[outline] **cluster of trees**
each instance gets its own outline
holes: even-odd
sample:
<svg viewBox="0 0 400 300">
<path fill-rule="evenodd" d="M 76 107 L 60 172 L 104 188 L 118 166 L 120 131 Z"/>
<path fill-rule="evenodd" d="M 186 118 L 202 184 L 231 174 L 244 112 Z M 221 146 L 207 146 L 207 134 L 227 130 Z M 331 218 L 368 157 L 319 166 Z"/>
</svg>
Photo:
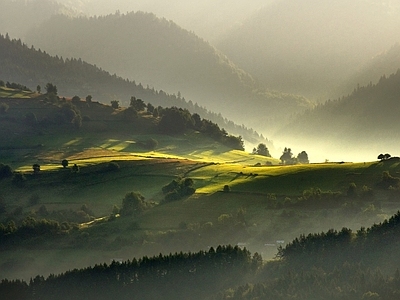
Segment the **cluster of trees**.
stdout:
<svg viewBox="0 0 400 300">
<path fill-rule="evenodd" d="M 361 227 L 356 233 L 347 228 L 314 234 L 302 235 L 278 250 L 278 259 L 263 265 L 261 256 L 235 246 L 220 246 L 204 251 L 153 256 L 122 262 L 115 262 L 69 271 L 62 274 L 47 277 L 39 276 L 31 279 L 29 283 L 21 280 L 2 280 L 0 284 L 0 294 L 8 299 L 45 299 L 49 298 L 66 299 L 109 299 L 118 295 L 119 299 L 234 299 L 390 299 L 398 299 L 400 295 L 400 270 L 395 268 L 400 262 L 398 254 L 400 243 L 397 238 L 400 232 L 400 212 L 397 212 L 393 217 L 367 229 Z M 221 226 L 231 226 L 229 220 L 233 218 L 242 223 L 243 212 L 238 211 L 237 217 L 222 215 L 217 219 Z M 26 223 L 36 224 L 31 220 Z M 203 234 L 208 229 L 204 226 Z"/>
<path fill-rule="evenodd" d="M 379 154 L 377 158 L 382 161 L 383 161 L 387 160 L 391 158 L 391 155 L 388 153 L 384 154 L 380 153 L 382 154 Z"/>
<path fill-rule="evenodd" d="M 14 89 L 25 91 L 31 92 L 31 91 L 27 86 L 17 83 L 13 82 L 11 83 L 7 81 L 5 84 L 3 80 L 0 80 L 0 87 L 5 87 L 9 88 Z"/>
<path fill-rule="evenodd" d="M 198 113 L 191 114 L 189 110 L 175 107 L 165 108 L 158 107 L 157 113 L 161 118 L 158 127 L 161 132 L 171 134 L 182 133 L 188 129 L 193 129 L 204 133 L 219 142 L 234 149 L 240 150 L 244 150 L 244 143 L 241 136 L 237 137 L 228 134 L 225 129 L 220 129 L 219 125 L 209 120 L 202 119 Z"/>
<path fill-rule="evenodd" d="M 30 280 L 29 284 L 19 280 L 12 281 L 4 280 L 0 283 L 0 294 L 7 299 L 64 299 L 110 299 L 118 295 L 118 299 L 201 299 L 211 296 L 219 291 L 239 283 L 244 283 L 243 279 L 248 275 L 255 272 L 259 266 L 259 256 L 251 256 L 249 251 L 228 245 L 215 248 L 211 247 L 208 251 L 201 251 L 194 253 L 179 253 L 141 258 L 123 262 L 113 262 L 109 265 L 102 264 L 82 269 L 77 269 L 58 275 L 51 275 L 47 278 L 38 276 Z"/>
<path fill-rule="evenodd" d="M 119 212 L 122 216 L 137 216 L 139 215 L 147 209 L 152 207 L 154 204 L 146 201 L 144 196 L 138 192 L 130 192 L 125 195 L 122 201 L 122 206 Z M 116 214 L 117 211 L 112 212 Z"/>
<path fill-rule="evenodd" d="M 10 221 L 5 225 L 0 222 L 0 243 L 6 245 L 10 242 L 15 242 L 16 239 L 30 239 L 35 238 L 39 236 L 46 235 L 52 237 L 58 236 L 62 233 L 64 233 L 71 229 L 71 225 L 66 222 L 60 223 L 54 220 L 42 219 L 37 219 L 33 217 L 27 217 L 22 221 L 20 225 L 16 225 L 15 221 Z"/>
<path fill-rule="evenodd" d="M 254 284 L 248 283 L 227 291 L 219 293 L 210 299 L 219 300 L 235 299 L 239 300 L 258 299 L 275 299 L 279 300 L 296 299 L 306 300 L 311 299 L 321 300 L 330 299 L 382 299 L 395 300 L 399 298 L 400 294 L 400 273 L 398 270 L 391 276 L 386 276 L 379 270 L 372 270 L 364 267 L 357 263 L 349 262 L 337 267 L 334 271 L 321 268 L 307 268 L 303 271 L 289 270 L 279 277 Z"/>
<path fill-rule="evenodd" d="M 196 189 L 193 187 L 194 183 L 193 179 L 189 178 L 181 178 L 179 177 L 163 187 L 162 191 L 164 195 L 164 201 L 162 202 L 169 202 L 178 200 L 182 198 L 187 197 L 195 193 Z"/>
<path fill-rule="evenodd" d="M 307 164 L 309 163 L 308 154 L 304 151 L 300 152 L 297 156 L 298 157 L 294 157 L 292 152 L 291 148 L 289 148 L 285 147 L 283 153 L 280 158 L 282 164 L 285 165 L 290 165 L 299 163 L 303 164 Z"/>
<path fill-rule="evenodd" d="M 253 148 L 253 154 L 256 154 L 264 156 L 271 157 L 271 155 L 268 148 L 265 143 L 259 143 L 257 147 L 258 148 Z"/>
<path fill-rule="evenodd" d="M 351 229 L 345 228 L 339 231 L 333 230 L 315 234 L 302 235 L 291 242 L 284 248 L 280 248 L 278 254 L 279 257 L 295 266 L 300 264 L 309 263 L 314 266 L 322 266 L 334 268 L 337 264 L 341 265 L 347 261 L 373 263 L 374 257 L 372 254 L 376 254 L 383 250 L 388 254 L 398 250 L 400 244 L 397 240 L 397 236 L 400 232 L 400 211 L 389 219 L 366 229 L 363 227 L 354 233 Z M 390 244 L 390 249 L 386 247 Z M 393 260 L 395 256 L 390 256 Z"/>
</svg>

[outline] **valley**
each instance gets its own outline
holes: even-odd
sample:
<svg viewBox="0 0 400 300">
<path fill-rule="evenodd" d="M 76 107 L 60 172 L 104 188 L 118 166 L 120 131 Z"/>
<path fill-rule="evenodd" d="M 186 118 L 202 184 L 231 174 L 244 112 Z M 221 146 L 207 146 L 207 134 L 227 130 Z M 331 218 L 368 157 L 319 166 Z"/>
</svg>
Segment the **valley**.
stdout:
<svg viewBox="0 0 400 300">
<path fill-rule="evenodd" d="M 206 1 L 192 3 L 176 0 L 127 1 L 79 0 L 3 0 L 0 8 L 0 298 L 25 300 L 112 299 L 174 300 L 347 299 L 400 299 L 400 216 L 399 207 L 400 191 L 399 124 L 400 50 L 397 30 L 400 23 L 400 5 L 395 1 L 360 0 L 325 2 L 284 0 L 252 1 Z"/>
</svg>

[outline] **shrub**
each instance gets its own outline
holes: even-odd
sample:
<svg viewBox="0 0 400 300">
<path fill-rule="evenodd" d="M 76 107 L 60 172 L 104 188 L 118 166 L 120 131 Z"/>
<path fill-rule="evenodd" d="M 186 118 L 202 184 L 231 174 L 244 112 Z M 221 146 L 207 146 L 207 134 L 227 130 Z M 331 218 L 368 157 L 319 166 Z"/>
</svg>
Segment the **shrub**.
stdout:
<svg viewBox="0 0 400 300">
<path fill-rule="evenodd" d="M 148 139 L 145 143 L 146 150 L 147 149 L 152 150 L 156 149 L 156 148 L 158 145 L 158 141 L 152 138 Z"/>
<path fill-rule="evenodd" d="M 120 169 L 120 165 L 119 167 L 118 163 L 114 162 L 110 162 L 104 167 L 104 171 L 108 172 L 117 171 Z"/>
<path fill-rule="evenodd" d="M 1 163 L 0 164 L 0 180 L 4 178 L 7 178 L 12 176 L 13 174 L 11 167 L 9 165 L 5 165 Z"/>
<path fill-rule="evenodd" d="M 40 201 L 40 198 L 38 194 L 34 194 L 32 195 L 31 195 L 28 201 L 28 205 L 31 206 L 37 205 Z"/>
<path fill-rule="evenodd" d="M 26 178 L 22 173 L 18 172 L 16 173 L 14 173 L 14 175 L 12 179 L 12 183 L 17 186 L 20 187 L 24 186 L 25 182 L 26 182 Z"/>
<path fill-rule="evenodd" d="M 8 111 L 9 107 L 6 103 L 0 103 L 0 114 L 4 114 Z"/>
</svg>

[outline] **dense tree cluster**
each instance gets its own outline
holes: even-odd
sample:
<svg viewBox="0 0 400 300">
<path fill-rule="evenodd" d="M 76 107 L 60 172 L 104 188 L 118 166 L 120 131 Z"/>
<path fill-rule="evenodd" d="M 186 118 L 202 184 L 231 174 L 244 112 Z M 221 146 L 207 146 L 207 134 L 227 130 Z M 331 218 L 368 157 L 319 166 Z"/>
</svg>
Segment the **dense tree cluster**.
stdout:
<svg viewBox="0 0 400 300">
<path fill-rule="evenodd" d="M 219 142 L 231 148 L 239 150 L 244 150 L 244 144 L 241 136 L 237 137 L 228 134 L 225 129 L 220 129 L 219 125 L 209 120 L 203 119 L 196 113 L 192 114 L 186 109 L 174 107 L 168 108 L 163 108 L 159 107 L 158 111 L 161 117 L 158 127 L 161 132 L 172 134 L 182 133 L 189 129 L 194 129 L 204 133 Z"/>
<path fill-rule="evenodd" d="M 291 165 L 299 163 L 304 164 L 308 164 L 309 162 L 308 154 L 304 151 L 300 152 L 295 158 L 292 152 L 291 148 L 289 148 L 285 147 L 283 152 L 280 158 L 281 162 L 281 164 L 286 165 Z"/>
<path fill-rule="evenodd" d="M 256 154 L 264 156 L 271 157 L 269 150 L 266 145 L 267 144 L 261 143 L 259 144 L 258 144 L 257 148 L 254 148 L 253 150 L 253 154 Z"/>
<path fill-rule="evenodd" d="M 123 216 L 128 216 L 132 215 L 136 216 L 140 215 L 143 211 L 151 207 L 150 203 L 146 202 L 144 196 L 142 195 L 138 192 L 131 192 L 126 194 L 122 201 L 122 206 L 119 213 Z"/>
<path fill-rule="evenodd" d="M 176 179 L 175 179 L 170 183 L 166 185 L 162 188 L 162 191 L 164 195 L 164 202 L 169 202 L 178 200 L 184 197 L 187 197 L 193 194 L 194 194 L 196 189 L 193 187 L 194 183 L 193 179 L 189 178 L 178 178 Z"/>
<path fill-rule="evenodd" d="M 135 259 L 120 263 L 115 261 L 109 265 L 102 264 L 80 270 L 76 269 L 59 275 L 51 275 L 47 278 L 37 276 L 29 282 L 3 280 L 0 284 L 0 293 L 8 299 L 78 299 L 112 299 L 117 295 L 119 299 L 202 299 L 242 281 L 246 276 L 255 271 L 254 267 L 257 267 L 258 256 L 251 257 L 249 251 L 230 246 L 219 246 L 215 249 L 211 247 L 208 251 L 200 251 L 196 253 L 180 253 Z"/>
<path fill-rule="evenodd" d="M 7 81 L 7 84 L 6 82 L 5 86 L 8 88 L 20 90 L 25 91 L 31 92 L 31 91 L 27 86 L 17 83 L 13 82 L 11 83 Z M 3 85 L 4 87 L 4 82 L 3 81 Z"/>
</svg>

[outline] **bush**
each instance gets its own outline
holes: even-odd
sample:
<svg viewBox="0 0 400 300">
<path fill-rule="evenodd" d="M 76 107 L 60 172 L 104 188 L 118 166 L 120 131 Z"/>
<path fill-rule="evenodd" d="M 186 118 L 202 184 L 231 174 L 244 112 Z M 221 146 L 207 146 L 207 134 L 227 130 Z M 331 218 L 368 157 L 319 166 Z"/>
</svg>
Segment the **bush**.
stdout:
<svg viewBox="0 0 400 300">
<path fill-rule="evenodd" d="M 12 179 L 12 183 L 17 186 L 19 187 L 23 187 L 24 186 L 26 181 L 26 177 L 21 173 L 17 172 L 19 173 L 15 173 Z"/>
<path fill-rule="evenodd" d="M 152 150 L 156 149 L 156 148 L 158 145 L 158 141 L 152 138 L 148 139 L 145 143 L 146 150 L 147 149 Z"/>
<path fill-rule="evenodd" d="M 39 204 L 40 200 L 40 198 L 38 194 L 35 194 L 31 195 L 28 201 L 28 205 L 31 206 L 33 206 Z"/>
<path fill-rule="evenodd" d="M 9 107 L 6 103 L 0 103 L 0 114 L 4 114 L 8 111 Z"/>
<path fill-rule="evenodd" d="M 5 165 L 1 163 L 0 164 L 0 180 L 4 178 L 7 178 L 12 176 L 13 174 L 11 167 L 9 165 Z"/>
<path fill-rule="evenodd" d="M 119 167 L 118 163 L 114 162 L 109 162 L 111 163 L 106 163 L 108 164 L 104 167 L 104 171 L 108 172 L 117 171 L 120 169 L 120 165 Z"/>
</svg>

